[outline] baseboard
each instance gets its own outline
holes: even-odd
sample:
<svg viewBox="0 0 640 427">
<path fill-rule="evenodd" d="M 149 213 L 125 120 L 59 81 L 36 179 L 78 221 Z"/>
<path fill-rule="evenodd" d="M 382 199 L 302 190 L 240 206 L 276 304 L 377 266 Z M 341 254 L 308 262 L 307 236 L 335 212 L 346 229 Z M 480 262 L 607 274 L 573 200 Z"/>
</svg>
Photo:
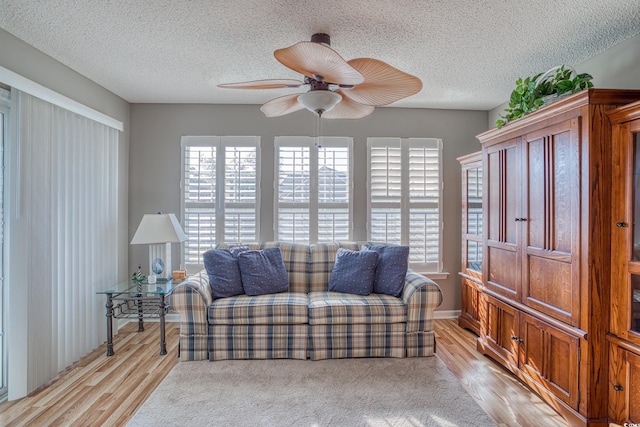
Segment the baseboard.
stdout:
<svg viewBox="0 0 640 427">
<path fill-rule="evenodd" d="M 461 310 L 436 310 L 434 316 L 435 319 L 452 319 L 457 318 L 461 315 Z"/>
</svg>

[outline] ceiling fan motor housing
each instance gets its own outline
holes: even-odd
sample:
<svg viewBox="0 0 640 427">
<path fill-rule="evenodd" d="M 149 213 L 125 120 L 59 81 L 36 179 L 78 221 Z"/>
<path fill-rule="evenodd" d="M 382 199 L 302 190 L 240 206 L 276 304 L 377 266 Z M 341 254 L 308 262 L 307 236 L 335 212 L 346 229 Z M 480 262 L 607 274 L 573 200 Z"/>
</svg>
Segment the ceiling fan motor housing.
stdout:
<svg viewBox="0 0 640 427">
<path fill-rule="evenodd" d="M 320 77 L 318 78 L 314 78 L 305 76 L 304 81 L 305 84 L 309 84 L 310 85 L 310 89 L 311 91 L 316 90 L 330 90 L 329 86 L 330 84 L 329 82 L 325 82 L 322 80 L 322 76 L 313 76 L 316 77 Z"/>
<path fill-rule="evenodd" d="M 311 38 L 311 42 L 319 43 L 324 44 L 328 46 L 330 46 L 330 37 L 328 34 L 322 33 L 315 33 L 317 34 L 313 34 Z"/>
</svg>

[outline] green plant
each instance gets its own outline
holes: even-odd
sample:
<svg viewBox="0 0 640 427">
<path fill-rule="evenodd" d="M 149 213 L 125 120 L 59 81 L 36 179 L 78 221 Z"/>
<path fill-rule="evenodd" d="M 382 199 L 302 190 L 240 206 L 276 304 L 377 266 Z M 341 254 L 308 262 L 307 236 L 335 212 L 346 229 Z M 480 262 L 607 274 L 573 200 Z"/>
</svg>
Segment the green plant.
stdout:
<svg viewBox="0 0 640 427">
<path fill-rule="evenodd" d="M 496 123 L 498 130 L 508 122 L 519 118 L 539 108 L 545 104 L 545 97 L 555 96 L 559 97 L 567 94 L 576 93 L 588 88 L 593 87 L 592 76 L 586 73 L 579 74 L 572 78 L 573 69 L 562 66 L 554 68 L 545 73 L 539 73 L 532 77 L 522 78 L 517 79 L 515 88 L 510 95 L 509 107 L 504 110 L 506 114 L 500 116 Z"/>
</svg>

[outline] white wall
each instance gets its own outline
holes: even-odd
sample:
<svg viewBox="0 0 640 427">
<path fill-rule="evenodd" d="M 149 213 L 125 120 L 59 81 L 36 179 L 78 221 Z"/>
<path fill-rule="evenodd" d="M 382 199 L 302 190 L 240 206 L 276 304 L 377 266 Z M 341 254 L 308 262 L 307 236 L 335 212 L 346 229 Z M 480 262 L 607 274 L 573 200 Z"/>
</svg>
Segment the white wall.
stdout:
<svg viewBox="0 0 640 427">
<path fill-rule="evenodd" d="M 590 73 L 593 77 L 594 87 L 600 88 L 617 89 L 640 89 L 640 34 L 635 37 L 628 39 L 592 58 L 580 64 L 567 64 L 573 66 L 578 73 Z M 487 128 L 495 128 L 495 122 L 508 106 L 508 99 L 506 102 L 489 111 Z M 539 70 L 542 72 L 547 70 Z"/>
<path fill-rule="evenodd" d="M 129 236 L 133 235 L 143 214 L 160 211 L 179 214 L 180 204 L 180 137 L 186 135 L 261 135 L 262 171 L 268 182 L 262 182 L 260 222 L 261 233 L 260 240 L 273 240 L 273 142 L 276 135 L 314 135 L 314 115 L 304 110 L 280 118 L 266 118 L 256 105 L 218 105 L 132 104 L 131 109 L 131 127 L 129 217 Z M 323 122 L 322 135 L 349 136 L 354 137 L 355 155 L 354 173 L 355 179 L 354 198 L 355 240 L 366 240 L 366 136 L 421 137 L 443 138 L 444 206 L 444 270 L 450 273 L 448 279 L 440 281 L 444 295 L 443 311 L 458 309 L 460 305 L 460 280 L 457 274 L 460 268 L 460 167 L 455 158 L 481 149 L 475 135 L 486 129 L 487 112 L 391 108 L 378 108 L 371 116 L 358 120 L 327 120 Z M 148 262 L 148 251 L 146 247 L 132 247 L 129 267 L 130 271 Z M 178 257 L 174 257 L 173 269 L 178 267 Z M 173 253 L 178 253 L 178 246 L 174 245 Z"/>
</svg>

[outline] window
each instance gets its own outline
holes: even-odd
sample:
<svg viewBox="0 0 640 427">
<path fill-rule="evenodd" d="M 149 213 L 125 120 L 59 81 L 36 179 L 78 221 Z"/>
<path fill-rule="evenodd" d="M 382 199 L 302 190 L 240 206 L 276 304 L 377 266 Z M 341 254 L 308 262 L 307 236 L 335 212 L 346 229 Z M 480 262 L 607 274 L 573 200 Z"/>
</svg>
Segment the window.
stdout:
<svg viewBox="0 0 640 427">
<path fill-rule="evenodd" d="M 441 199 L 442 193 L 441 160 L 442 143 L 441 139 L 413 138 L 367 138 L 368 167 L 368 191 L 369 195 L 368 216 L 368 232 L 370 241 L 407 245 L 410 247 L 410 267 L 423 272 L 442 272 L 441 253 Z"/>
<path fill-rule="evenodd" d="M 305 243 L 344 241 L 351 239 L 351 195 L 352 181 L 351 164 L 352 138 L 344 137 L 322 137 L 322 146 L 316 147 L 314 137 L 276 137 L 275 144 L 276 172 L 277 180 L 275 192 L 275 235 L 277 240 Z"/>
<path fill-rule="evenodd" d="M 258 237 L 258 226 L 257 215 L 259 204 L 259 151 L 260 139 L 256 136 L 186 136 L 182 138 L 183 166 L 182 198 L 183 226 L 188 238 L 184 245 L 183 262 L 187 269 L 202 267 L 202 254 L 217 243 L 225 242 L 230 243 L 256 241 Z"/>
</svg>

